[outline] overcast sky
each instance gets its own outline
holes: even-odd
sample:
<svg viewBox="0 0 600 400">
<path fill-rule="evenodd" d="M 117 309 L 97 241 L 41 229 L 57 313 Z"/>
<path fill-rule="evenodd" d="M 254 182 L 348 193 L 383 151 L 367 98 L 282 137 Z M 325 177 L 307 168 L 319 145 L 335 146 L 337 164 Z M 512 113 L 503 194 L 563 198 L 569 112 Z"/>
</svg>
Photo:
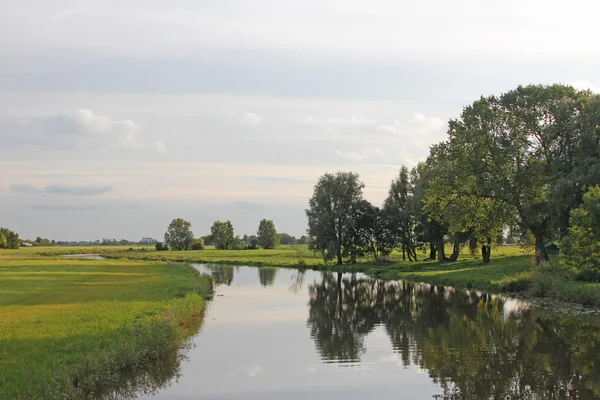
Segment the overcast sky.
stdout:
<svg viewBox="0 0 600 400">
<path fill-rule="evenodd" d="M 190 219 L 195 236 L 207 234 L 214 219 L 232 220 L 237 234 L 255 233 L 260 219 L 273 219 L 278 229 L 298 236 L 306 233 L 305 209 L 314 184 L 321 174 L 338 170 L 359 172 L 366 185 L 365 196 L 377 205 L 384 199 L 388 186 L 402 164 L 411 167 L 427 156 L 430 145 L 444 139 L 447 120 L 458 116 L 463 106 L 483 95 L 496 94 L 528 83 L 566 83 L 595 90 L 600 86 L 600 49 L 597 30 L 600 2 L 592 0 L 419 1 L 367 0 L 136 0 L 120 1 L 52 0 L 3 1 L 0 16 L 0 223 L 27 238 L 44 237 L 59 240 L 92 240 L 104 237 L 137 240 L 145 236 L 161 238 L 171 218 Z"/>
</svg>

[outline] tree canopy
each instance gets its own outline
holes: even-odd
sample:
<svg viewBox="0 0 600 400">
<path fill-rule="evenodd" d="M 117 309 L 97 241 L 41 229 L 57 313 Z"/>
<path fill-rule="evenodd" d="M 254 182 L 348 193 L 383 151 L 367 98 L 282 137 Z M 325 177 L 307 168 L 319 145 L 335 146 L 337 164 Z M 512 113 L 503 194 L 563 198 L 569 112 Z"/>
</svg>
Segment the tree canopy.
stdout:
<svg viewBox="0 0 600 400">
<path fill-rule="evenodd" d="M 165 242 L 172 250 L 188 250 L 192 243 L 194 239 L 193 234 L 191 230 L 191 223 L 187 221 L 180 218 L 177 218 L 172 221 L 168 227 L 167 231 L 164 236 Z"/>
<path fill-rule="evenodd" d="M 275 226 L 272 220 L 264 219 L 260 221 L 257 233 L 258 245 L 265 249 L 272 249 L 279 245 L 279 237 L 276 230 Z"/>
<path fill-rule="evenodd" d="M 233 249 L 235 243 L 234 229 L 232 224 L 229 220 L 225 222 L 215 221 L 211 228 L 211 238 L 210 242 L 218 249 Z"/>
</svg>

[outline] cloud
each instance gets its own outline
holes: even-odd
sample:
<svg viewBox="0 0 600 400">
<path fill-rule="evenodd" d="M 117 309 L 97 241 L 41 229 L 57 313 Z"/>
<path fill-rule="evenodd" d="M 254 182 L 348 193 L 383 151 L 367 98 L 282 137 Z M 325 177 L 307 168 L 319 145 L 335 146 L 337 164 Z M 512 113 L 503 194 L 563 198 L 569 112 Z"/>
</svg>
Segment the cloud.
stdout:
<svg viewBox="0 0 600 400">
<path fill-rule="evenodd" d="M 39 189 L 32 185 L 28 184 L 10 184 L 10 189 L 14 192 L 26 194 L 36 194 L 41 192 Z"/>
<path fill-rule="evenodd" d="M 337 150 L 333 153 L 338 157 L 350 160 L 357 161 L 362 161 L 368 158 L 375 157 L 383 157 L 384 155 L 383 149 L 380 147 L 376 147 L 378 148 L 370 149 L 368 148 L 360 152 L 351 151 L 347 152 L 344 152 L 340 150 Z"/>
<path fill-rule="evenodd" d="M 261 118 L 260 116 L 252 113 L 247 112 L 249 113 L 244 113 L 242 116 L 242 122 L 247 125 L 254 127 L 258 126 L 260 124 Z"/>
<path fill-rule="evenodd" d="M 59 185 L 49 185 L 44 188 L 45 192 L 51 194 L 64 194 L 76 196 L 90 196 L 104 194 L 109 192 L 113 190 L 113 188 L 109 186 L 81 186 Z"/>
<path fill-rule="evenodd" d="M 580 81 L 575 81 L 571 83 L 571 87 L 572 85 L 575 89 L 582 90 L 588 90 L 588 89 L 595 93 L 600 93 L 600 87 L 594 86 L 590 81 L 584 80 L 578 80 Z"/>
<path fill-rule="evenodd" d="M 356 161 L 361 161 L 367 158 L 368 157 L 366 154 L 354 152 L 352 151 L 348 152 L 344 152 L 340 150 L 337 150 L 333 153 L 337 156 L 341 158 Z"/>
<path fill-rule="evenodd" d="M 377 127 L 378 132 L 393 134 L 395 134 L 399 131 L 398 130 L 395 126 L 391 125 L 379 125 L 378 129 Z"/>
<path fill-rule="evenodd" d="M 96 114 L 88 109 L 66 109 L 58 112 L 24 116 L 19 118 L 5 116 L 0 119 L 0 137 L 5 135 L 9 145 L 18 148 L 34 148 L 68 150 L 104 149 L 127 148 L 138 148 L 143 150 L 152 149 L 160 152 L 167 148 L 162 141 L 152 143 L 145 141 L 139 136 L 143 128 L 131 119 L 125 119 L 119 120 Z"/>
<path fill-rule="evenodd" d="M 142 130 L 140 126 L 130 119 L 118 120 L 114 120 L 108 117 L 94 114 L 90 109 L 76 109 L 74 110 L 64 110 L 55 114 L 39 118 L 40 122 L 43 123 L 43 128 L 49 133 L 55 135 L 69 135 L 79 137 L 106 138 L 117 142 L 124 145 L 137 143 L 136 135 Z"/>
<path fill-rule="evenodd" d="M 97 210 L 103 208 L 97 205 L 75 205 L 53 204 L 44 204 L 40 205 L 35 205 L 30 207 L 35 210 L 48 211 L 78 211 Z"/>
</svg>

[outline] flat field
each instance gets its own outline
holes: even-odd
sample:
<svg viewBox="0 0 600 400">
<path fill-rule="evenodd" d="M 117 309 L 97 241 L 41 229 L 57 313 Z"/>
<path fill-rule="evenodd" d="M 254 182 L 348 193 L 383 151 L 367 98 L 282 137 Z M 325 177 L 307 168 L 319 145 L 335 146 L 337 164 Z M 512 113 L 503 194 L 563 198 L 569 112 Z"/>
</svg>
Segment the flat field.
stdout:
<svg viewBox="0 0 600 400">
<path fill-rule="evenodd" d="M 148 389 L 165 384 L 177 367 L 177 354 L 185 340 L 199 330 L 204 308 L 204 299 L 211 291 L 211 280 L 186 266 L 123 260 L 95 260 L 59 259 L 42 255 L 29 249 L 0 252 L 0 399 L 95 398 L 110 392 L 125 395 L 136 387 L 131 383 L 142 373 L 147 382 L 155 374 L 154 384 L 147 383 Z M 158 365 L 169 367 L 173 371 L 157 370 Z M 121 382 L 128 374 L 129 382 Z M 117 389 L 120 383 L 126 389 Z"/>
</svg>

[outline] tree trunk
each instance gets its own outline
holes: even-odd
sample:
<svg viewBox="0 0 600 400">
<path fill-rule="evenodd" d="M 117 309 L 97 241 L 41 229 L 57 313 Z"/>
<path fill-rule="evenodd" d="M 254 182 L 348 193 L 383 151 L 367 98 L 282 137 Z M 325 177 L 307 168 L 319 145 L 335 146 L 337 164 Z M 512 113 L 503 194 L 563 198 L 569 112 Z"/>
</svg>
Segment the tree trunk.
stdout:
<svg viewBox="0 0 600 400">
<path fill-rule="evenodd" d="M 543 262 L 547 262 L 550 260 L 549 259 L 544 242 L 543 235 L 538 233 L 534 233 L 535 239 L 535 255 L 536 259 L 535 261 L 537 265 L 538 265 Z"/>
<path fill-rule="evenodd" d="M 337 252 L 337 263 L 338 265 L 342 265 L 343 263 L 343 261 L 341 249 L 338 249 Z"/>
<path fill-rule="evenodd" d="M 429 243 L 430 248 L 429 257 L 430 260 L 435 260 L 437 256 L 437 253 L 435 244 L 432 242 Z"/>
<path fill-rule="evenodd" d="M 444 262 L 446 258 L 445 257 L 445 253 L 443 237 L 440 237 L 438 241 L 438 247 L 437 245 L 438 255 L 438 261 L 440 262 Z"/>
<path fill-rule="evenodd" d="M 454 235 L 453 246 L 453 252 L 450 257 L 450 261 L 455 261 L 458 259 L 460 252 L 460 242 L 459 235 L 458 233 Z"/>
<path fill-rule="evenodd" d="M 491 258 L 491 240 L 489 237 L 487 240 L 487 244 L 482 245 L 482 258 L 484 263 L 486 263 L 490 262 Z"/>
<path fill-rule="evenodd" d="M 403 242 L 402 247 L 402 258 L 404 262 L 406 259 L 405 249 L 405 245 Z"/>
</svg>

